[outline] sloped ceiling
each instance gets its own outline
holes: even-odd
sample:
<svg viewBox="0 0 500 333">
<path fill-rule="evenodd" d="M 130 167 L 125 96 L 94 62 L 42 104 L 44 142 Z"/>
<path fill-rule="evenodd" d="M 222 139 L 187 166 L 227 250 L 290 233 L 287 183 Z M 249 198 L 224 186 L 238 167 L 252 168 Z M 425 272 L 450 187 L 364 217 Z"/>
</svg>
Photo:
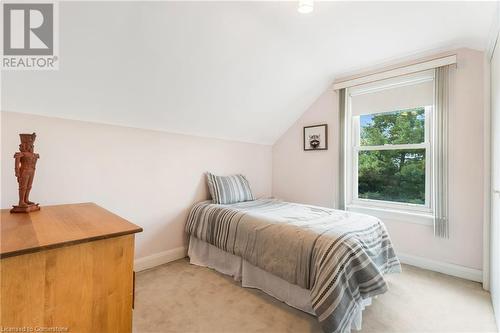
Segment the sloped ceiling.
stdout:
<svg viewBox="0 0 500 333">
<path fill-rule="evenodd" d="M 484 50 L 495 6 L 494 2 L 316 2 L 314 13 L 307 15 L 297 14 L 295 2 L 61 2 L 60 7 L 60 70 L 50 72 L 2 72 L 2 110 L 106 123 L 265 144 L 272 144 L 340 74 L 392 59 L 435 48 L 466 47 Z"/>
</svg>

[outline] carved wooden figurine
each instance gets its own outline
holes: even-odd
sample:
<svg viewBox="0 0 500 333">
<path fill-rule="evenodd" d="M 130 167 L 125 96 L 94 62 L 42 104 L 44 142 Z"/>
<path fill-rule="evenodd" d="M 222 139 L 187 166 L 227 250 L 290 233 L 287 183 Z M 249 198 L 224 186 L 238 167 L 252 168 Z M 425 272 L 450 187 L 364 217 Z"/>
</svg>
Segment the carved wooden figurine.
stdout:
<svg viewBox="0 0 500 333">
<path fill-rule="evenodd" d="M 32 186 L 37 161 L 39 157 L 39 154 L 34 153 L 34 143 L 36 136 L 35 132 L 32 134 L 20 134 L 21 143 L 19 147 L 20 152 L 16 152 L 14 156 L 15 160 L 15 173 L 19 186 L 19 205 L 15 206 L 11 209 L 11 213 L 25 213 L 39 210 L 40 209 L 39 205 L 29 200 L 29 196 Z"/>
</svg>

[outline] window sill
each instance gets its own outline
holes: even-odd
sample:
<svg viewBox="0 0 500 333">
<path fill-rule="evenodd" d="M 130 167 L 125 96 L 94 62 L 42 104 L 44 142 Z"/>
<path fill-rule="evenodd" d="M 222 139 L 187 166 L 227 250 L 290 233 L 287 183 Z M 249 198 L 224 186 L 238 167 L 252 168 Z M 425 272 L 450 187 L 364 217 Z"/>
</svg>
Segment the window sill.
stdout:
<svg viewBox="0 0 500 333">
<path fill-rule="evenodd" d="M 423 225 L 427 225 L 432 226 L 434 222 L 433 221 L 434 218 L 432 214 L 419 213 L 404 211 L 394 210 L 383 208 L 370 207 L 357 205 L 347 205 L 346 210 L 365 214 L 374 216 L 378 218 L 383 221 L 390 221 L 411 223 Z"/>
</svg>

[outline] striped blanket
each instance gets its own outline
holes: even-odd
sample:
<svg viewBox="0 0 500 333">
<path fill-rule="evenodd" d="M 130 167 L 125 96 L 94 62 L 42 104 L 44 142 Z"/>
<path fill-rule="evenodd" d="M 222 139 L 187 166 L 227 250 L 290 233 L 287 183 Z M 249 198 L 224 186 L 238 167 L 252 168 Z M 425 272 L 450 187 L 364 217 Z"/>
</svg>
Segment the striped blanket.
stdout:
<svg viewBox="0 0 500 333">
<path fill-rule="evenodd" d="M 207 201 L 196 204 L 190 212 L 186 227 L 187 233 L 232 254 L 239 256 L 256 266 L 289 282 L 310 290 L 312 306 L 325 332 L 349 332 L 354 315 L 359 311 L 363 299 L 384 293 L 388 288 L 382 274 L 393 272 L 400 272 L 401 268 L 384 225 L 380 220 L 371 216 L 313 206 L 290 203 L 271 199 L 258 200 L 227 205 L 217 205 Z"/>
</svg>

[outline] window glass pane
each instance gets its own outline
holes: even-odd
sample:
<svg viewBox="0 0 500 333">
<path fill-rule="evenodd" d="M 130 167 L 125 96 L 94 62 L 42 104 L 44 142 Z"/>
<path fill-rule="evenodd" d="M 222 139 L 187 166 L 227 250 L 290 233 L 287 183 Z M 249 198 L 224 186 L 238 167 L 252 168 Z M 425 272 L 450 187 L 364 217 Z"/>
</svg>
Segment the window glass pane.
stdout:
<svg viewBox="0 0 500 333">
<path fill-rule="evenodd" d="M 374 114 L 360 115 L 360 144 L 363 146 L 368 146 L 390 144 L 413 144 L 425 142 L 425 107 L 410 109 Z"/>
<path fill-rule="evenodd" d="M 359 151 L 358 170 L 358 197 L 366 199 L 390 201 L 417 204 L 425 204 L 425 149 L 411 149 L 409 150 L 386 150 L 364 151 Z"/>
</svg>

